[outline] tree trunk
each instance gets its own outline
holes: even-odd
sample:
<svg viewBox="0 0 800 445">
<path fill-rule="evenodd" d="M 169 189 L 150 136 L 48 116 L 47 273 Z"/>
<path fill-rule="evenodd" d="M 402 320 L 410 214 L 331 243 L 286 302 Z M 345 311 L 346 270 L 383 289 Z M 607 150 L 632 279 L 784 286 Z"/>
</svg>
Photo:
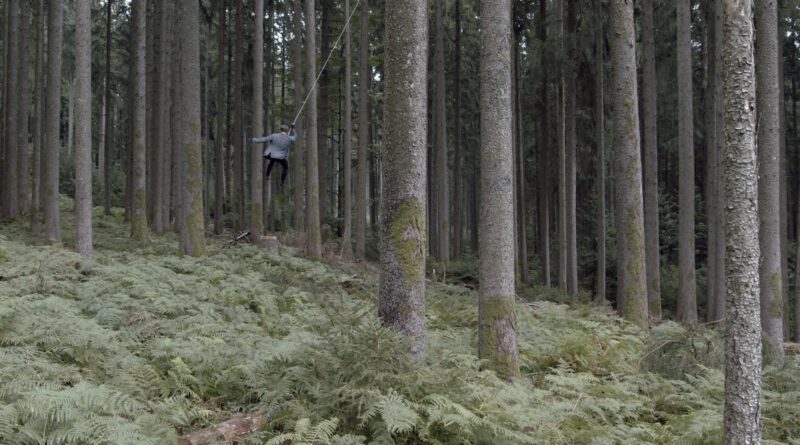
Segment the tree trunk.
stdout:
<svg viewBox="0 0 800 445">
<path fill-rule="evenodd" d="M 598 157 L 597 161 L 596 192 L 596 200 L 598 205 L 597 216 L 597 287 L 595 301 L 601 304 L 606 303 L 606 235 L 607 231 L 606 222 L 606 170 L 604 133 L 605 129 L 604 112 L 604 45 L 602 19 L 602 9 L 601 0 L 594 0 L 593 7 L 595 18 L 595 97 L 594 105 L 595 110 L 595 128 Z"/>
<path fill-rule="evenodd" d="M 481 37 L 481 116 L 481 190 L 483 207 L 480 218 L 480 276 L 478 342 L 479 357 L 487 362 L 488 366 L 502 377 L 510 379 L 519 375 L 518 354 L 516 337 L 513 211 L 513 172 L 514 158 L 511 133 L 513 128 L 509 123 L 512 117 L 511 76 L 511 0 L 484 0 L 480 7 L 483 19 Z"/>
<path fill-rule="evenodd" d="M 180 71 L 180 118 L 178 122 L 180 126 L 183 164 L 181 171 L 181 191 L 182 211 L 185 222 L 181 224 L 180 248 L 183 253 L 196 257 L 203 256 L 205 252 L 203 199 L 202 192 L 202 170 L 200 112 L 200 97 L 196 92 L 200 91 L 199 16 L 199 3 L 194 0 L 181 0 L 178 4 L 181 9 L 179 13 L 178 40 Z"/>
<path fill-rule="evenodd" d="M 557 93 L 557 124 L 558 170 L 558 197 L 559 273 L 559 289 L 563 292 L 568 292 L 568 264 L 567 219 L 566 150 L 566 108 L 565 89 L 566 75 L 564 66 L 560 66 Z M 564 4 L 560 1 L 559 8 L 559 15 L 560 53 L 566 59 L 564 43 L 565 39 L 564 26 Z"/>
<path fill-rule="evenodd" d="M 755 146 L 755 120 L 753 105 L 756 101 L 753 52 L 752 4 L 750 0 L 724 0 L 724 21 L 723 63 L 720 67 L 725 74 L 724 81 L 726 200 L 726 251 L 727 321 L 724 426 L 725 444 L 760 444 L 761 344 L 759 297 L 759 257 L 757 168 Z"/>
<path fill-rule="evenodd" d="M 457 261 L 463 254 L 464 213 L 463 169 L 464 165 L 462 157 L 464 152 L 462 135 L 461 102 L 461 0 L 455 0 L 454 17 L 455 23 L 454 32 L 453 93 L 454 99 L 453 110 L 454 126 L 453 130 L 454 144 L 454 162 L 453 177 L 454 181 L 453 194 L 453 256 Z"/>
<path fill-rule="evenodd" d="M 577 141 L 576 118 L 576 99 L 577 91 L 576 76 L 578 55 L 576 42 L 577 38 L 577 0 L 567 0 L 566 32 L 566 61 L 564 81 L 565 109 L 565 207 L 566 226 L 567 292 L 571 295 L 576 295 L 578 291 L 577 264 L 576 197 L 576 159 Z"/>
<path fill-rule="evenodd" d="M 148 231 L 146 209 L 146 137 L 145 133 L 146 125 L 145 103 L 146 86 L 145 69 L 146 11 L 146 0 L 134 0 L 132 7 L 134 16 L 133 39 L 133 76 L 131 80 L 133 85 L 132 110 L 132 158 L 133 162 L 131 170 L 132 178 L 131 237 L 138 241 L 145 241 L 148 236 Z"/>
<path fill-rule="evenodd" d="M 306 0 L 306 15 L 308 23 L 306 25 L 306 72 L 308 85 L 307 89 L 310 93 L 308 102 L 307 161 L 307 212 L 306 223 L 307 227 L 306 252 L 309 256 L 317 258 L 321 257 L 322 253 L 320 227 L 320 192 L 318 171 L 319 163 L 318 156 L 317 113 L 317 94 L 315 82 L 316 74 L 316 52 L 315 37 L 316 33 L 315 10 L 315 0 Z"/>
<path fill-rule="evenodd" d="M 550 146 L 549 105 L 548 54 L 547 49 L 547 0 L 540 0 L 539 7 L 539 38 L 541 42 L 540 66 L 542 70 L 541 91 L 540 150 L 541 155 L 539 173 L 540 178 L 539 185 L 539 227 L 541 275 L 542 285 L 550 288 L 551 267 L 550 258 L 550 200 L 551 196 L 550 171 Z"/>
<path fill-rule="evenodd" d="M 369 105 L 369 80 L 370 75 L 369 60 L 369 0 L 361 0 L 364 2 L 361 7 L 360 23 L 359 74 L 358 85 L 359 103 L 358 107 L 359 111 L 357 169 L 356 200 L 356 258 L 364 261 L 366 254 L 367 192 L 367 176 L 368 172 L 367 163 L 370 112 Z"/>
<path fill-rule="evenodd" d="M 721 26 L 716 14 L 716 5 L 720 0 L 712 0 L 706 3 L 706 36 L 707 48 L 705 52 L 706 63 L 705 108 L 705 141 L 707 157 L 706 174 L 705 207 L 707 231 L 707 322 L 719 321 L 724 318 L 724 303 L 721 311 L 716 299 L 717 293 L 715 287 L 717 283 L 717 254 L 716 241 L 723 231 L 718 221 L 716 207 L 718 185 L 717 168 L 717 149 L 718 139 L 716 85 L 719 78 L 717 74 L 717 49 L 716 29 Z"/>
<path fill-rule="evenodd" d="M 341 256 L 347 261 L 352 260 L 352 244 L 351 240 L 352 226 L 352 107 L 351 37 L 350 26 L 345 31 L 345 44 L 344 48 L 345 58 L 345 90 L 343 99 L 345 103 L 344 118 L 345 122 L 344 151 L 344 232 L 343 236 Z M 350 0 L 345 0 L 344 17 L 350 19 Z"/>
<path fill-rule="evenodd" d="M 157 233 L 163 233 L 170 226 L 170 214 L 172 190 L 172 146 L 171 139 L 172 129 L 171 110 L 173 106 L 171 91 L 178 86 L 171 85 L 172 66 L 176 63 L 173 59 L 172 49 L 174 38 L 171 28 L 175 22 L 174 15 L 174 4 L 170 2 L 163 2 L 160 6 L 161 19 L 159 23 L 161 28 L 159 32 L 162 44 L 160 46 L 158 56 L 159 73 L 158 109 L 157 141 L 158 149 L 160 177 L 158 180 L 161 187 L 154 228 Z"/>
<path fill-rule="evenodd" d="M 679 171 L 679 284 L 677 300 L 677 314 L 678 320 L 689 323 L 697 322 L 696 284 L 695 275 L 695 195 L 693 103 L 692 86 L 691 23 L 691 0 L 678 0 L 676 4 L 677 14 L 677 54 L 678 93 Z M 648 281 L 653 287 L 653 278 L 648 268 Z M 660 291 L 659 302 L 655 303 L 652 298 L 649 302 L 660 305 Z M 650 314 L 655 317 L 654 311 L 651 307 Z"/>
<path fill-rule="evenodd" d="M 223 217 L 224 209 L 224 186 L 225 182 L 224 167 L 224 128 L 225 124 L 224 113 L 226 98 L 226 84 L 224 72 L 226 40 L 226 0 L 220 0 L 218 4 L 219 25 L 218 36 L 216 107 L 217 111 L 215 127 L 215 165 L 214 233 L 220 235 L 224 229 Z"/>
<path fill-rule="evenodd" d="M 521 50 L 519 46 L 520 42 L 519 37 L 523 29 L 518 29 L 514 44 L 513 56 L 515 61 L 514 66 L 515 86 L 513 100 L 513 105 L 515 110 L 514 117 L 516 132 L 515 148 L 517 168 L 516 187 L 517 211 L 516 215 L 517 229 L 517 250 L 521 283 L 527 285 L 529 281 L 527 240 L 527 212 L 525 191 L 526 187 L 525 173 L 526 167 L 525 145 L 523 141 L 523 125 L 521 101 L 522 93 L 522 69 L 519 56 Z"/>
<path fill-rule="evenodd" d="M 761 254 L 760 269 L 760 278 L 761 327 L 764 337 L 765 357 L 767 361 L 774 361 L 779 364 L 783 361 L 783 287 L 781 256 L 780 219 L 780 136 L 778 84 L 777 15 L 776 0 L 757 1 L 755 6 L 756 52 L 757 113 L 758 121 L 757 131 L 758 151 L 758 188 L 759 245 Z"/>
<path fill-rule="evenodd" d="M 30 61 L 29 49 L 31 2 L 28 0 L 20 2 L 19 47 L 19 72 L 18 79 L 19 99 L 17 112 L 18 116 L 17 145 L 18 149 L 17 166 L 17 188 L 18 214 L 25 214 L 29 211 L 30 177 L 28 173 L 30 169 L 29 134 L 29 105 L 30 101 L 29 80 Z"/>
<path fill-rule="evenodd" d="M 147 220 L 150 228 L 154 225 L 155 208 L 157 204 L 156 195 L 160 186 L 160 179 L 156 173 L 158 168 L 157 155 L 158 151 L 157 144 L 157 138 L 158 113 L 157 109 L 158 73 L 160 69 L 157 65 L 158 60 L 156 55 L 161 44 L 158 9 L 165 2 L 157 2 L 151 1 L 147 3 L 145 26 L 146 30 L 145 49 L 145 134 L 146 180 L 145 184 L 146 192 L 145 197 L 147 205 Z M 198 94 L 203 94 L 199 90 Z"/>
<path fill-rule="evenodd" d="M 657 111 L 656 72 L 653 14 L 653 0 L 643 0 L 641 4 L 642 10 L 642 104 L 644 174 L 644 207 L 647 291 L 649 315 L 656 320 L 661 319 L 660 269 L 658 183 Z M 687 116 L 686 110 L 679 107 L 680 116 Z M 691 121 L 691 111 L 687 118 Z M 679 28 L 679 37 L 683 31 Z M 688 39 L 690 35 L 682 35 Z M 680 89 L 686 85 L 679 85 Z"/>
<path fill-rule="evenodd" d="M 296 119 L 295 126 L 297 137 L 295 145 L 292 174 L 294 188 L 293 209 L 294 229 L 298 232 L 305 232 L 305 208 L 304 204 L 305 190 L 305 185 L 303 153 L 303 143 L 305 136 L 303 132 L 303 120 L 300 115 L 304 89 L 302 63 L 303 56 L 302 49 L 302 29 L 303 3 L 298 1 L 294 3 L 293 20 L 293 32 L 295 36 L 292 42 L 293 76 L 294 93 L 293 97 Z"/>
<path fill-rule="evenodd" d="M 113 104 L 111 94 L 111 48 L 112 42 L 111 38 L 112 8 L 113 0 L 107 0 L 106 9 L 105 72 L 105 84 L 104 89 L 106 116 L 105 125 L 105 138 L 103 146 L 104 153 L 103 162 L 103 173 L 104 211 L 106 215 L 111 215 L 111 157 L 113 141 Z"/>
<path fill-rule="evenodd" d="M 42 152 L 42 162 L 44 166 L 44 188 L 43 192 L 44 204 L 45 235 L 48 242 L 55 243 L 60 242 L 59 182 L 60 133 L 61 93 L 62 43 L 63 29 L 62 25 L 63 5 L 57 1 L 48 5 L 49 16 L 48 31 L 48 47 L 47 112 L 46 135 L 46 153 Z"/>
<path fill-rule="evenodd" d="M 75 8 L 76 80 L 75 164 L 75 177 L 76 181 L 75 200 L 76 235 L 75 246 L 76 251 L 84 258 L 92 258 L 92 143 L 91 134 L 92 126 L 91 53 L 91 0 L 76 0 Z"/>
<path fill-rule="evenodd" d="M 5 132 L 4 136 L 5 154 L 4 162 L 2 200 L 0 208 L 0 220 L 8 220 L 16 218 L 19 213 L 18 186 L 18 156 L 19 152 L 18 141 L 18 126 L 19 86 L 18 81 L 20 72 L 19 63 L 19 41 L 21 37 L 19 32 L 20 14 L 20 0 L 9 0 L 6 5 L 9 22 L 7 45 L 7 63 L 5 67 L 6 78 L 5 116 Z"/>
<path fill-rule="evenodd" d="M 446 136 L 446 99 L 445 64 L 445 46 L 444 42 L 445 28 L 444 22 L 445 10 L 445 0 L 435 0 L 435 52 L 434 56 L 435 74 L 435 111 L 436 115 L 435 142 L 437 194 L 437 218 L 438 246 L 437 251 L 439 260 L 445 263 L 449 261 L 449 221 L 448 150 Z"/>
<path fill-rule="evenodd" d="M 244 47 L 243 37 L 244 29 L 244 9 L 243 0 L 236 0 L 235 48 L 233 82 L 234 108 L 234 127 L 232 135 L 233 141 L 233 194 L 232 198 L 234 217 L 234 230 L 239 231 L 245 229 L 244 168 L 244 120 L 243 87 Z"/>
<path fill-rule="evenodd" d="M 425 300 L 426 207 L 426 141 L 418 135 L 427 133 L 427 85 L 428 35 L 427 4 L 425 0 L 388 1 L 385 6 L 386 41 L 385 98 L 385 153 L 386 159 L 383 221 L 381 225 L 381 271 L 379 291 L 379 316 L 382 322 L 410 337 L 412 354 L 421 360 L 425 351 Z"/>
<path fill-rule="evenodd" d="M 625 318 L 643 329 L 648 329 L 647 288 L 646 284 L 644 231 L 639 131 L 634 21 L 632 0 L 610 0 L 610 46 L 611 50 L 614 121 L 615 161 L 615 181 L 617 220 L 618 293 L 617 298 L 618 309 Z"/>
<path fill-rule="evenodd" d="M 45 26 L 46 17 L 45 12 L 44 0 L 37 0 L 36 5 L 37 9 L 35 30 L 36 42 L 35 70 L 34 127 L 34 135 L 33 140 L 34 146 L 32 175 L 31 220 L 32 233 L 35 239 L 39 238 L 41 229 L 40 224 L 41 196 L 42 184 L 41 167 L 42 153 L 44 145 L 43 137 L 44 125 L 44 76 L 44 54 Z"/>
<path fill-rule="evenodd" d="M 787 340 L 791 337 L 790 320 L 789 291 L 789 276 L 788 255 L 789 239 L 788 228 L 789 224 L 788 217 L 788 200 L 786 135 L 787 131 L 786 120 L 785 87 L 784 56 L 784 43 L 786 34 L 785 23 L 781 16 L 781 1 L 777 0 L 776 16 L 777 24 L 775 28 L 777 39 L 778 102 L 779 108 L 779 118 L 780 122 L 778 139 L 780 148 L 780 167 L 779 172 L 780 184 L 780 216 L 781 264 L 781 292 L 783 307 L 783 337 Z"/>
<path fill-rule="evenodd" d="M 714 210 L 715 214 L 716 226 L 720 228 L 726 227 L 726 218 L 725 205 L 726 201 L 725 190 L 725 154 L 726 146 L 724 136 L 724 127 L 725 119 L 724 112 L 723 67 L 723 48 L 728 35 L 723 32 L 723 0 L 715 0 L 715 21 L 717 25 L 715 29 L 715 63 L 717 68 L 715 72 L 715 91 L 714 95 L 716 120 L 716 161 Z M 726 287 L 726 238 L 723 232 L 718 229 L 715 241 L 715 271 L 714 275 L 715 281 L 713 288 L 716 293 L 713 299 L 716 305 L 715 312 L 720 320 L 725 318 L 727 294 Z"/>
<path fill-rule="evenodd" d="M 317 129 L 318 171 L 319 197 L 319 211 L 321 220 L 327 223 L 331 214 L 331 205 L 329 197 L 329 188 L 331 177 L 330 153 L 331 149 L 328 133 L 330 124 L 329 111 L 329 90 L 330 78 L 327 67 L 321 70 L 318 83 L 319 92 Z M 330 53 L 330 30 L 331 0 L 317 0 L 321 10 L 320 37 L 320 53 L 323 62 Z"/>
<path fill-rule="evenodd" d="M 263 107 L 264 55 L 264 37 L 263 32 L 264 10 L 264 0 L 255 0 L 253 55 L 253 84 L 252 107 L 252 134 L 257 137 L 261 137 L 264 131 L 263 123 L 264 119 Z M 261 145 L 255 144 L 248 144 L 248 150 L 251 155 L 251 213 L 250 230 L 254 240 L 258 240 L 263 232 L 263 202 L 262 191 L 263 179 L 262 152 Z"/>
</svg>

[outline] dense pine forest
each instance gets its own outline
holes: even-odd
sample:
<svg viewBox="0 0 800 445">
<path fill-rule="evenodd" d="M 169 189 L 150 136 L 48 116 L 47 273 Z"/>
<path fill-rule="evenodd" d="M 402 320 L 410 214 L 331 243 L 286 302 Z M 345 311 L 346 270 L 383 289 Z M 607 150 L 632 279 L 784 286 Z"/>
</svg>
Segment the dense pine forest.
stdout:
<svg viewBox="0 0 800 445">
<path fill-rule="evenodd" d="M 252 444 L 800 444 L 800 0 L 0 0 L 0 445 Z"/>
</svg>

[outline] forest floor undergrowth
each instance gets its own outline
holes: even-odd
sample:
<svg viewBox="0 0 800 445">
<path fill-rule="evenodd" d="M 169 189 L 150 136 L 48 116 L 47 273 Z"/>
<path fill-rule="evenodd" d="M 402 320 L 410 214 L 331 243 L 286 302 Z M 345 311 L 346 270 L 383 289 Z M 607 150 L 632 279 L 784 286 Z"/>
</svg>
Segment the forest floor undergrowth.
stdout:
<svg viewBox="0 0 800 445">
<path fill-rule="evenodd" d="M 251 245 L 226 246 L 228 238 L 211 238 L 205 258 L 179 256 L 176 235 L 152 236 L 148 243 L 133 242 L 119 211 L 110 217 L 95 209 L 95 259 L 87 263 L 67 247 L 35 245 L 26 222 L 0 224 L 0 444 L 169 444 L 187 433 L 225 420 L 238 413 L 264 413 L 269 421 L 264 429 L 241 440 L 242 444 L 622 444 L 721 443 L 724 378 L 722 372 L 723 336 L 707 325 L 688 329 L 667 321 L 645 334 L 617 317 L 610 309 L 582 303 L 560 304 L 544 300 L 518 301 L 517 320 L 522 377 L 510 384 L 481 369 L 476 354 L 477 292 L 463 285 L 430 283 L 427 294 L 427 359 L 419 364 L 405 354 L 405 339 L 380 326 L 376 316 L 377 284 L 374 266 L 334 264 L 308 260 L 289 247 L 274 255 Z M 765 369 L 762 425 L 765 443 L 800 444 L 800 362 L 795 355 L 781 368 Z M 69 247 L 73 235 L 71 209 L 67 203 L 62 211 L 64 244 Z M 525 295 L 549 295 L 533 290 Z"/>
</svg>

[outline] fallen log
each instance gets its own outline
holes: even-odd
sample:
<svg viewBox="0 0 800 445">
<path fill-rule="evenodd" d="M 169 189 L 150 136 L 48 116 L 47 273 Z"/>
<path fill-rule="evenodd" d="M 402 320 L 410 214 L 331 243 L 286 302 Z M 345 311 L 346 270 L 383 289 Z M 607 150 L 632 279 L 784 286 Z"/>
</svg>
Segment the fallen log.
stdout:
<svg viewBox="0 0 800 445">
<path fill-rule="evenodd" d="M 785 353 L 788 354 L 800 354 L 800 343 L 793 343 L 786 342 L 784 345 Z"/>
<path fill-rule="evenodd" d="M 240 415 L 218 424 L 186 435 L 179 439 L 178 445 L 208 445 L 213 443 L 232 444 L 238 439 L 253 433 L 267 423 L 267 415 L 260 413 L 252 413 L 254 414 Z"/>
</svg>

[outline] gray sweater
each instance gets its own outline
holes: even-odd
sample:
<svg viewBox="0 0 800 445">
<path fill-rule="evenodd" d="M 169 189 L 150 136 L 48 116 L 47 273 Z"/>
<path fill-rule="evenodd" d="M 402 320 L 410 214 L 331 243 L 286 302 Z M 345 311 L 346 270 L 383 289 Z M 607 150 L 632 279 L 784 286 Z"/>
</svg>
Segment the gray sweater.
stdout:
<svg viewBox="0 0 800 445">
<path fill-rule="evenodd" d="M 264 153 L 265 157 L 269 156 L 275 159 L 288 159 L 290 148 L 292 144 L 296 141 L 296 134 L 293 128 L 289 134 L 287 134 L 282 132 L 273 134 L 269 136 L 254 138 L 250 141 L 253 143 L 269 143 Z"/>
</svg>

